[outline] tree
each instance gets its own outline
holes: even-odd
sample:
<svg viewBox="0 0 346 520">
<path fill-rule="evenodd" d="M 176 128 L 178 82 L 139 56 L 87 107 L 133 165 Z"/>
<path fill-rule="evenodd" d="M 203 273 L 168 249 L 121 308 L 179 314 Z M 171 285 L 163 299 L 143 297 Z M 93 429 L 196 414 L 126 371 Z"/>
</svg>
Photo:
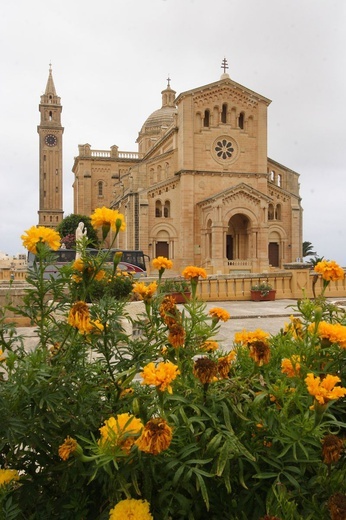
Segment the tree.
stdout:
<svg viewBox="0 0 346 520">
<path fill-rule="evenodd" d="M 303 257 L 312 256 L 316 256 L 317 254 L 314 250 L 313 252 L 313 247 L 312 243 L 308 241 L 304 241 L 302 250 L 303 252 Z"/>
<path fill-rule="evenodd" d="M 75 247 L 75 233 L 78 226 L 79 222 L 83 222 L 87 230 L 87 235 L 91 246 L 97 247 L 99 241 L 95 230 L 92 226 L 90 217 L 84 215 L 74 214 L 70 214 L 62 220 L 62 222 L 57 226 L 57 230 L 62 238 L 62 242 L 65 243 L 66 247 Z"/>
</svg>

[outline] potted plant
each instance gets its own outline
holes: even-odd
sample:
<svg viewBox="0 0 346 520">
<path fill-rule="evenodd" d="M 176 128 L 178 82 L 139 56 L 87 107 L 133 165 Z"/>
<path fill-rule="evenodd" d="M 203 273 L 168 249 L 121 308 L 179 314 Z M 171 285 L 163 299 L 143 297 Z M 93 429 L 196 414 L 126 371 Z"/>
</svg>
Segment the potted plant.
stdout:
<svg viewBox="0 0 346 520">
<path fill-rule="evenodd" d="M 263 281 L 256 284 L 251 287 L 251 300 L 254 301 L 274 301 L 276 292 L 272 287 L 267 281 Z"/>
<path fill-rule="evenodd" d="M 191 288 L 189 282 L 183 278 L 163 278 L 160 283 L 160 292 L 163 294 L 169 295 L 173 297 L 177 303 L 185 303 L 190 300 L 191 292 Z"/>
</svg>

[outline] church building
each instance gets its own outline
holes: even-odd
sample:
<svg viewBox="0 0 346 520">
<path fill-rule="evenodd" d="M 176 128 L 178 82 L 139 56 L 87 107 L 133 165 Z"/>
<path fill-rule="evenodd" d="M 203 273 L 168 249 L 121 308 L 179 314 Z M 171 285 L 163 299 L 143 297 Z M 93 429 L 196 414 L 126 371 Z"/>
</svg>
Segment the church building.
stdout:
<svg viewBox="0 0 346 520">
<path fill-rule="evenodd" d="M 140 249 L 151 258 L 161 255 L 172 259 L 177 272 L 191 264 L 205 268 L 209 274 L 221 274 L 248 272 L 265 272 L 295 261 L 302 254 L 302 211 L 299 190 L 299 174 L 267 157 L 267 117 L 270 100 L 231 79 L 227 71 L 227 61 L 222 62 L 223 73 L 217 81 L 176 94 L 169 82 L 161 94 L 161 107 L 148 117 L 139 131 L 137 141 L 138 151 L 122 151 L 115 145 L 108 150 L 93 150 L 90 144 L 79 145 L 79 152 L 73 164 L 74 213 L 89 215 L 98 207 L 106 206 L 123 212 L 126 222 L 126 231 L 118 236 L 116 247 L 127 249 Z"/>
</svg>

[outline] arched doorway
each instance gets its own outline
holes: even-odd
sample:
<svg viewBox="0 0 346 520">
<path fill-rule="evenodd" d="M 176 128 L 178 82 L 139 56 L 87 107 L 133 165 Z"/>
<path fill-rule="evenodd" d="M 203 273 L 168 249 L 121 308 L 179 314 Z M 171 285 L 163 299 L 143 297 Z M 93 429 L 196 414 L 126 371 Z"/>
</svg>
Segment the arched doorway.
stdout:
<svg viewBox="0 0 346 520">
<path fill-rule="evenodd" d="M 281 239 L 280 234 L 276 231 L 272 231 L 269 236 L 268 251 L 268 256 L 269 264 L 273 267 L 280 267 L 280 247 Z"/>
<path fill-rule="evenodd" d="M 156 239 L 155 248 L 155 257 L 162 256 L 167 257 L 165 258 L 170 258 L 169 249 L 169 235 L 167 231 L 161 230 L 158 234 Z"/>
<path fill-rule="evenodd" d="M 243 260 L 248 259 L 249 251 L 249 244 L 250 222 L 249 218 L 243 214 L 236 214 L 230 219 L 228 223 L 228 227 L 226 235 L 226 256 L 228 260 L 243 259 Z"/>
</svg>

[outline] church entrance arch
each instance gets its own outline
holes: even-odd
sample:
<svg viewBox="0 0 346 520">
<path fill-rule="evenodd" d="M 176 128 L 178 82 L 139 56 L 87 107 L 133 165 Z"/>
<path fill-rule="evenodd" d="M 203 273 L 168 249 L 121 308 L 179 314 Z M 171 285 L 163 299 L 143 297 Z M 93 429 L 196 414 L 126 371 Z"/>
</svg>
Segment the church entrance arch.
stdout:
<svg viewBox="0 0 346 520">
<path fill-rule="evenodd" d="M 246 215 L 240 213 L 231 217 L 228 223 L 228 228 L 226 234 L 226 256 L 228 260 L 244 259 L 248 259 L 249 253 L 249 238 L 251 223 L 249 219 Z"/>
<path fill-rule="evenodd" d="M 169 234 L 167 231 L 161 230 L 158 234 L 156 238 L 155 249 L 155 257 L 162 256 L 167 257 L 165 258 L 170 258 L 169 249 Z"/>
</svg>

